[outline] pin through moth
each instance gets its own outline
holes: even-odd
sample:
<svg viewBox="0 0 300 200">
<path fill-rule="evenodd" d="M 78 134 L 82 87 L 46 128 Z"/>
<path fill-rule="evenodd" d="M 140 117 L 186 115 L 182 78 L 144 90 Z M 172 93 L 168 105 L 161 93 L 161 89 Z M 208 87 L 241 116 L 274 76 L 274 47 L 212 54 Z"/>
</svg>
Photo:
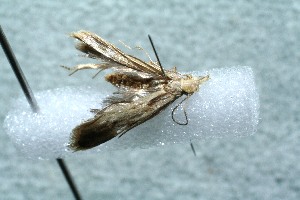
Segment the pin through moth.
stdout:
<svg viewBox="0 0 300 200">
<path fill-rule="evenodd" d="M 177 99 L 185 94 L 188 97 L 199 90 L 200 85 L 209 80 L 209 75 L 197 77 L 187 74 L 181 74 L 174 68 L 170 70 L 163 69 L 160 64 L 151 61 L 145 62 L 131 55 L 126 54 L 112 44 L 93 33 L 82 30 L 71 34 L 70 36 L 79 40 L 76 48 L 87 55 L 87 57 L 94 59 L 101 60 L 100 64 L 81 64 L 71 68 L 64 67 L 72 71 L 70 75 L 80 70 L 87 69 L 99 69 L 99 71 L 107 69 L 112 69 L 113 73 L 106 75 L 105 79 L 119 89 L 103 101 L 107 105 L 102 109 L 94 109 L 90 111 L 96 114 L 91 118 L 80 124 L 72 130 L 70 138 L 69 148 L 74 151 L 89 149 L 104 143 L 117 136 L 121 136 L 133 128 L 141 124 L 155 116 Z M 174 112 L 175 108 L 172 113 L 172 119 Z"/>
</svg>

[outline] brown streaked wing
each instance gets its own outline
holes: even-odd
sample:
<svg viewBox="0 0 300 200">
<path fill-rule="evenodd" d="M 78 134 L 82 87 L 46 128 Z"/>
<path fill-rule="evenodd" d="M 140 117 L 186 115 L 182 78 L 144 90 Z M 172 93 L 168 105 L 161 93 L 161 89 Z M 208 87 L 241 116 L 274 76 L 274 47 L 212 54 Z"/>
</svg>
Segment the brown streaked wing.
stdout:
<svg viewBox="0 0 300 200">
<path fill-rule="evenodd" d="M 93 58 L 98 57 L 106 61 L 113 61 L 119 64 L 138 71 L 142 71 L 150 74 L 163 76 L 163 74 L 159 66 L 157 66 L 153 63 L 147 63 L 133 56 L 125 54 L 119 49 L 112 44 L 106 41 L 100 37 L 93 33 L 86 31 L 82 30 L 71 34 L 71 36 L 79 40 L 84 44 L 77 45 L 77 48 L 83 52 L 91 55 L 89 56 Z"/>
<path fill-rule="evenodd" d="M 74 151 L 90 149 L 91 148 L 99 145 L 119 135 L 125 134 L 128 131 L 158 114 L 161 111 L 180 96 L 180 94 L 171 94 L 161 89 L 161 90 L 151 93 L 133 102 L 123 103 L 118 103 L 112 104 L 106 107 L 100 111 L 92 118 L 74 128 L 71 135 L 69 147 Z"/>
</svg>

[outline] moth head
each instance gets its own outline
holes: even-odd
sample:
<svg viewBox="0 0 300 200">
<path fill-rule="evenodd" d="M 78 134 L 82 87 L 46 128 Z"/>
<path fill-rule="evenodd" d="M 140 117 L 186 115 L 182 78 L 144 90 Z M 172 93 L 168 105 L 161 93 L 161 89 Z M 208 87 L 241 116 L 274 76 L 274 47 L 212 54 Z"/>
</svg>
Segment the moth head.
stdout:
<svg viewBox="0 0 300 200">
<path fill-rule="evenodd" d="M 181 79 L 181 87 L 182 91 L 188 94 L 191 94 L 199 90 L 199 86 L 203 83 L 209 79 L 209 75 L 205 76 L 195 77 L 190 75 L 186 75 L 185 77 Z"/>
</svg>

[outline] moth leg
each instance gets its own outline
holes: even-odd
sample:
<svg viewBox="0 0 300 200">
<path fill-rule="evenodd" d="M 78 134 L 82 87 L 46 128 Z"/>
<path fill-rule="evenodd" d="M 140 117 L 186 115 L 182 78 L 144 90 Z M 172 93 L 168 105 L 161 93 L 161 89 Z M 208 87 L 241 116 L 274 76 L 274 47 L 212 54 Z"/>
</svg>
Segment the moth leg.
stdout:
<svg viewBox="0 0 300 200">
<path fill-rule="evenodd" d="M 153 64 L 157 65 L 157 63 L 151 59 L 151 58 L 148 52 L 144 49 L 143 48 L 142 46 L 136 46 L 135 48 L 139 49 L 137 50 L 142 50 L 148 58 L 150 61 L 150 63 L 155 63 Z"/>
<path fill-rule="evenodd" d="M 74 74 L 76 72 L 80 70 L 87 69 L 97 69 L 102 68 L 103 65 L 106 65 L 104 64 L 95 64 L 89 63 L 91 64 L 80 64 L 74 67 L 60 66 L 70 71 L 73 71 L 68 75 L 70 76 Z"/>
<path fill-rule="evenodd" d="M 120 43 L 127 48 L 131 50 L 135 49 L 140 50 L 145 50 L 140 46 L 136 46 L 133 48 L 131 47 L 121 40 L 119 40 Z"/>
<path fill-rule="evenodd" d="M 105 69 L 101 69 L 99 70 L 98 71 L 95 75 L 94 74 L 92 78 L 94 79 L 100 72 L 104 70 Z"/>
<path fill-rule="evenodd" d="M 150 56 L 148 52 L 141 46 L 136 46 L 133 48 L 144 52 L 147 57 L 149 58 L 150 62 L 151 63 L 155 63 L 155 64 L 157 63 L 153 61 Z M 127 48 L 131 50 L 134 49 L 132 48 L 128 45 L 123 42 L 124 41 L 119 40 L 119 42 Z"/>
<path fill-rule="evenodd" d="M 130 45 L 125 44 L 122 40 L 119 40 L 120 43 L 127 48 L 131 50 L 133 49 L 129 46 Z"/>
</svg>

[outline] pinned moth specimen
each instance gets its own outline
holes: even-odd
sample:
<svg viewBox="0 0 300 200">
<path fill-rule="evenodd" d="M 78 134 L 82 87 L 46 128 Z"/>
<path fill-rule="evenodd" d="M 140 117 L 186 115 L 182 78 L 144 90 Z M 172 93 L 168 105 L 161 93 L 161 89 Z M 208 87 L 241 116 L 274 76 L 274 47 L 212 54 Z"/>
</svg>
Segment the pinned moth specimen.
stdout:
<svg viewBox="0 0 300 200">
<path fill-rule="evenodd" d="M 126 54 L 118 48 L 95 34 L 87 31 L 78 31 L 70 35 L 80 41 L 76 46 L 77 49 L 86 54 L 87 57 L 99 60 L 99 64 L 80 64 L 68 70 L 73 70 L 71 74 L 83 69 L 99 69 L 99 71 L 107 69 L 113 69 L 112 73 L 105 76 L 106 80 L 118 88 L 118 90 L 110 96 L 104 102 L 106 106 L 102 109 L 93 109 L 92 112 L 96 114 L 91 118 L 75 127 L 72 131 L 70 138 L 69 149 L 76 151 L 89 149 L 104 143 L 117 136 L 120 136 L 137 126 L 154 117 L 170 104 L 183 95 L 189 96 L 198 91 L 200 85 L 209 79 L 209 76 L 196 77 L 189 74 L 181 74 L 177 72 L 175 68 L 170 70 L 164 70 L 159 63 L 151 61 L 145 62 L 131 55 Z"/>
</svg>

